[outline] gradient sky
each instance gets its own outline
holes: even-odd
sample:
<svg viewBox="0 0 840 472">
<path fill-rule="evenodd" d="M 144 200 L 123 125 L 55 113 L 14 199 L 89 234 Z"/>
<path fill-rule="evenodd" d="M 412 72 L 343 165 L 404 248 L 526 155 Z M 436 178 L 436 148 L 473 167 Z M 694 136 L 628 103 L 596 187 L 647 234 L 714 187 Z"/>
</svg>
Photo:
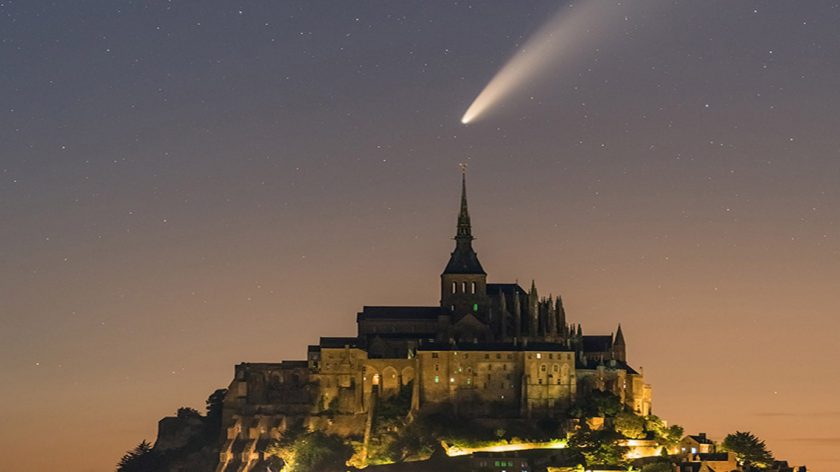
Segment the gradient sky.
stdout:
<svg viewBox="0 0 840 472">
<path fill-rule="evenodd" d="M 453 246 L 459 187 L 458 162 L 469 162 L 470 207 L 477 250 L 491 282 L 536 280 L 541 294 L 563 294 L 570 322 L 583 322 L 585 334 L 610 333 L 621 321 L 632 366 L 642 366 L 654 389 L 654 412 L 692 432 L 705 431 L 719 439 L 737 429 L 757 433 L 777 455 L 820 472 L 839 470 L 840 316 L 840 5 L 834 1 L 602 1 L 585 34 L 574 37 L 574 54 L 553 66 L 481 121 L 465 127 L 459 121 L 472 99 L 525 40 L 567 1 L 432 2 L 26 1 L 0 0 L 0 370 L 5 381 L 0 398 L 0 470 L 110 471 L 124 451 L 155 435 L 158 419 L 185 405 L 202 409 L 207 395 L 230 382 L 236 362 L 300 359 L 319 336 L 353 335 L 356 312 L 365 304 L 437 304 L 440 273 Z"/>
</svg>

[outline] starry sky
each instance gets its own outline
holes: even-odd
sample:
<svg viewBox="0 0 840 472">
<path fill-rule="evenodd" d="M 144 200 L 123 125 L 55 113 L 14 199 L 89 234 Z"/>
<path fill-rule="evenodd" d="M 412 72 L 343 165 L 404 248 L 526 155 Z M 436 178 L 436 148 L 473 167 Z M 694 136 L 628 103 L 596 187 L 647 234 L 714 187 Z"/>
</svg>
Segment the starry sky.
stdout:
<svg viewBox="0 0 840 472">
<path fill-rule="evenodd" d="M 840 5 L 836 2 L 603 0 L 574 41 L 574 53 L 550 66 L 478 122 L 464 126 L 459 119 L 482 88 L 527 39 L 569 1 L 264 2 L 91 0 L 87 2 L 0 0 L 0 370 L 5 381 L 0 398 L 0 440 L 4 470 L 110 471 L 124 451 L 156 434 L 157 420 L 184 405 L 202 409 L 207 395 L 230 382 L 236 362 L 300 359 L 319 336 L 353 335 L 356 312 L 364 305 L 437 304 L 440 273 L 453 246 L 459 191 L 458 163 L 466 161 L 475 246 L 492 282 L 536 280 L 541 294 L 563 294 L 569 321 L 582 323 L 586 334 L 610 333 L 621 321 L 632 366 L 641 367 L 654 387 L 654 412 L 693 433 L 704 431 L 719 439 L 737 429 L 757 433 L 777 455 L 820 472 L 838 471 L 840 358 L 840 184 Z"/>
</svg>

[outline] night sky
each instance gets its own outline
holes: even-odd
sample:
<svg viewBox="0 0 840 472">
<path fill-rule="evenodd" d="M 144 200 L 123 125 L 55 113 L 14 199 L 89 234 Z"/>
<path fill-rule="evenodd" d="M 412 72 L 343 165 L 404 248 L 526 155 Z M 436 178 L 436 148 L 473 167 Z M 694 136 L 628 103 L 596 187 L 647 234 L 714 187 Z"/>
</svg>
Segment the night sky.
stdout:
<svg viewBox="0 0 840 472">
<path fill-rule="evenodd" d="M 695 433 L 704 431 L 718 439 L 735 430 L 749 430 L 765 440 L 776 455 L 819 472 L 838 471 L 840 359 L 840 4 L 834 1 L 598 1 L 598 14 L 575 18 L 574 49 L 477 122 L 463 126 L 460 117 L 483 87 L 528 38 L 568 2 L 546 1 L 441 2 L 0 1 L 0 373 L 0 439 L 3 470 L 111 471 L 124 451 L 155 435 L 158 419 L 185 405 L 202 409 L 209 393 L 230 383 L 236 362 L 301 359 L 317 337 L 354 335 L 356 313 L 364 305 L 437 304 L 440 274 L 452 249 L 460 188 L 459 162 L 469 162 L 468 187 L 476 250 L 492 282 L 536 281 L 541 294 L 563 294 L 569 322 L 582 322 L 585 334 L 609 334 L 621 321 L 632 366 L 641 366 L 654 388 L 654 413 Z"/>
</svg>

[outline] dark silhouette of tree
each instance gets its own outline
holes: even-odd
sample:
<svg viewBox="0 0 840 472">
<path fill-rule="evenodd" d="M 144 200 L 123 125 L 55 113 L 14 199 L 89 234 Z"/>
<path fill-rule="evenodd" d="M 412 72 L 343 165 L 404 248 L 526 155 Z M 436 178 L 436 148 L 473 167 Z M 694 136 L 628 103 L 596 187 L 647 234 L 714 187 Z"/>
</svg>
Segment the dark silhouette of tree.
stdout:
<svg viewBox="0 0 840 472">
<path fill-rule="evenodd" d="M 133 449 L 129 451 L 122 457 L 117 466 L 116 472 L 157 472 L 159 469 L 159 458 L 148 441 L 143 440 L 140 444 Z"/>
<path fill-rule="evenodd" d="M 217 389 L 206 399 L 206 430 L 211 437 L 221 432 L 222 422 L 223 401 L 228 389 Z"/>
<path fill-rule="evenodd" d="M 347 444 L 340 437 L 329 435 L 317 431 L 305 435 L 296 441 L 294 448 L 294 465 L 292 469 L 296 472 L 341 472 L 346 470 L 345 462 L 353 455 L 353 448 Z"/>
<path fill-rule="evenodd" d="M 656 463 L 646 464 L 641 468 L 641 472 L 673 472 L 674 468 L 673 464 L 669 462 L 654 462 Z"/>
<path fill-rule="evenodd" d="M 188 407 L 182 407 L 177 410 L 177 418 L 187 418 L 191 417 L 194 418 L 201 418 L 201 414 L 195 409 Z"/>
<path fill-rule="evenodd" d="M 754 468 L 761 469 L 765 469 L 773 463 L 774 459 L 771 452 L 767 448 L 764 442 L 750 432 L 741 432 L 739 431 L 733 434 L 729 434 L 724 440 L 722 444 L 723 449 L 732 452 L 736 457 L 737 462 L 749 470 Z"/>
<path fill-rule="evenodd" d="M 570 415 L 575 418 L 596 417 L 613 417 L 624 410 L 624 406 L 618 396 L 615 395 L 610 392 L 604 392 L 595 390 L 577 401 L 570 410 Z"/>
</svg>

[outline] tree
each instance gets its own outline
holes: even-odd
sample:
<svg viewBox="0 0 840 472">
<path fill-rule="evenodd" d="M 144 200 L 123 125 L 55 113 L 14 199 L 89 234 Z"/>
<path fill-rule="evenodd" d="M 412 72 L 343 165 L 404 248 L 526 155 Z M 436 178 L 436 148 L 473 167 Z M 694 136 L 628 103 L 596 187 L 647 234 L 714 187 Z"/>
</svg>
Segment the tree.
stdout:
<svg viewBox="0 0 840 472">
<path fill-rule="evenodd" d="M 217 389 L 210 395 L 206 401 L 206 415 L 208 427 L 211 431 L 217 431 L 221 428 L 223 405 L 223 401 L 228 389 Z"/>
<path fill-rule="evenodd" d="M 117 466 L 116 472 L 155 472 L 159 470 L 159 458 L 148 441 L 143 440 L 140 444 L 133 449 L 129 451 L 122 457 Z"/>
<path fill-rule="evenodd" d="M 201 414 L 196 410 L 192 408 L 188 407 L 180 407 L 177 411 L 177 418 L 201 418 Z"/>
<path fill-rule="evenodd" d="M 614 425 L 615 431 L 627 438 L 633 439 L 637 439 L 645 437 L 645 419 L 630 412 L 624 412 L 617 414 L 614 420 Z"/>
<path fill-rule="evenodd" d="M 641 469 L 641 472 L 673 472 L 674 468 L 673 464 L 669 462 L 656 462 L 644 465 Z"/>
<path fill-rule="evenodd" d="M 595 390 L 578 401 L 570 410 L 571 416 L 576 418 L 593 417 L 613 417 L 625 409 L 619 397 L 610 392 L 606 392 Z"/>
<path fill-rule="evenodd" d="M 620 438 L 616 433 L 608 430 L 594 431 L 580 429 L 571 436 L 568 446 L 577 450 L 584 456 L 587 465 L 592 465 L 596 464 L 605 465 L 621 465 L 624 461 L 624 457 L 629 448 L 617 444 Z"/>
<path fill-rule="evenodd" d="M 653 433 L 654 439 L 664 446 L 672 447 L 679 443 L 683 436 L 684 431 L 682 427 L 678 425 L 666 426 L 665 422 L 653 414 L 645 418 L 646 420 L 645 429 L 650 432 Z"/>
<path fill-rule="evenodd" d="M 336 471 L 342 471 L 346 470 L 345 462 L 352 456 L 354 450 L 339 437 L 332 435 L 326 435 L 317 431 L 306 435 L 296 442 L 294 448 L 294 462 L 291 469 L 295 472 Z"/>
<path fill-rule="evenodd" d="M 735 454 L 737 462 L 746 468 L 752 469 L 754 467 L 760 469 L 764 469 L 770 466 L 774 460 L 772 454 L 766 447 L 765 442 L 761 440 L 750 432 L 738 432 L 730 434 L 725 438 L 722 444 L 722 448 Z"/>
</svg>

